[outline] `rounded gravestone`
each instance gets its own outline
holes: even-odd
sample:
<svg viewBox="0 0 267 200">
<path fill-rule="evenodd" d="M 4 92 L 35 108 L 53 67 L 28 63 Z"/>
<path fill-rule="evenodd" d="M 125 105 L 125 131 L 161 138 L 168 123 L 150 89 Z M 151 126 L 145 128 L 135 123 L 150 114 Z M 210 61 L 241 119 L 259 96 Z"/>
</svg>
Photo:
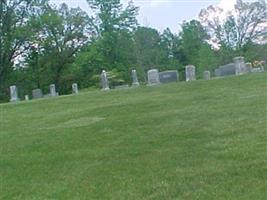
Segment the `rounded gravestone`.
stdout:
<svg viewBox="0 0 267 200">
<path fill-rule="evenodd" d="M 50 92 L 51 97 L 53 97 L 57 96 L 56 88 L 55 84 L 52 84 L 49 86 Z"/>
<path fill-rule="evenodd" d="M 205 80 L 210 80 L 211 79 L 211 75 L 210 71 L 204 71 L 203 75 Z"/>
<path fill-rule="evenodd" d="M 160 84 L 159 75 L 159 71 L 156 69 L 152 69 L 147 72 L 148 80 L 148 85 L 155 85 Z"/>
<path fill-rule="evenodd" d="M 78 88 L 78 84 L 77 83 L 73 83 L 72 86 L 72 93 L 74 94 L 78 94 L 79 93 Z"/>
<path fill-rule="evenodd" d="M 186 69 L 186 82 L 192 81 L 196 80 L 196 71 L 195 66 L 191 65 L 187 65 L 189 66 L 186 66 L 185 71 Z"/>
</svg>

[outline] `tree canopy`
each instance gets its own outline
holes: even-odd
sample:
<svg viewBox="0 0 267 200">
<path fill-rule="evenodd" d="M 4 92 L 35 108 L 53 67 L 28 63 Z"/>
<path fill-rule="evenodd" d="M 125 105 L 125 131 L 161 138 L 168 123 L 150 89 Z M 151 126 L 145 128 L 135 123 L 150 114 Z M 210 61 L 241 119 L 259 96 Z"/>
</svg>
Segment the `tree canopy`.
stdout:
<svg viewBox="0 0 267 200">
<path fill-rule="evenodd" d="M 198 20 L 184 21 L 176 34 L 167 28 L 161 32 L 151 27 L 140 26 L 137 21 L 138 9 L 131 1 L 124 7 L 120 0 L 87 0 L 91 12 L 86 12 L 79 8 L 70 8 L 65 4 L 58 6 L 53 5 L 47 0 L 0 0 L 0 101 L 7 101 L 9 94 L 9 86 L 16 84 L 20 89 L 20 96 L 31 93 L 32 89 L 39 88 L 48 93 L 48 84 L 54 83 L 61 94 L 71 93 L 71 84 L 76 81 L 81 88 L 98 87 L 99 83 L 99 75 L 104 68 L 109 72 L 112 86 L 131 83 L 131 69 L 136 68 L 140 81 L 146 81 L 146 71 L 154 67 L 160 70 L 178 69 L 183 79 L 185 65 L 192 64 L 197 67 L 198 76 L 201 77 L 204 70 L 211 70 L 220 65 L 230 62 L 234 56 L 244 55 L 248 61 L 266 60 L 267 44 L 267 9 L 265 0 L 260 0 L 253 2 L 246 2 L 238 0 L 233 11 L 227 12 L 217 6 L 210 6 L 200 12 Z"/>
</svg>

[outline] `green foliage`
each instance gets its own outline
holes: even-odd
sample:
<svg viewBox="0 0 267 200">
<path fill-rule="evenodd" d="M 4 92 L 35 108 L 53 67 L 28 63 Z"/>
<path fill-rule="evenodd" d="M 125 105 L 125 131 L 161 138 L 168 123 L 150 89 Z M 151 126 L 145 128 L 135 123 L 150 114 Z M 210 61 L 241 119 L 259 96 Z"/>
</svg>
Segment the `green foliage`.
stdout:
<svg viewBox="0 0 267 200">
<path fill-rule="evenodd" d="M 203 45 L 202 43 L 200 50 L 199 48 L 198 57 L 197 74 L 198 78 L 202 78 L 203 76 L 203 72 L 206 70 L 212 71 L 216 68 L 218 67 L 219 63 L 217 60 L 216 54 L 210 45 L 206 43 L 204 43 Z"/>
<path fill-rule="evenodd" d="M 58 10 L 50 6 L 47 6 L 42 14 L 39 15 L 35 20 L 36 28 L 36 32 L 34 44 L 38 48 L 33 50 L 33 54 L 36 50 L 38 55 L 37 55 L 40 62 L 44 62 L 44 74 L 50 74 L 49 78 L 45 80 L 44 84 L 55 83 L 61 93 L 65 93 L 68 91 L 64 85 L 68 83 L 63 80 L 68 80 L 70 76 L 64 77 L 66 72 L 73 62 L 77 53 L 82 47 L 88 43 L 88 35 L 91 29 L 88 25 L 91 20 L 85 12 L 78 8 L 68 8 L 66 4 L 62 4 Z M 38 67 L 40 67 L 41 63 L 35 63 L 36 65 L 40 64 Z"/>
<path fill-rule="evenodd" d="M 103 69 L 112 74 L 111 86 L 131 83 L 131 70 L 136 68 L 140 82 L 145 82 L 147 78 L 147 69 L 156 68 L 160 71 L 173 69 L 179 71 L 180 79 L 184 79 L 185 65 L 192 64 L 197 67 L 197 76 L 201 79 L 204 70 L 212 70 L 220 65 L 230 63 L 235 56 L 245 56 L 247 61 L 266 60 L 266 3 L 262 0 L 254 2 L 245 2 L 238 0 L 234 12 L 228 14 L 223 22 L 221 16 L 223 10 L 214 6 L 209 7 L 200 13 L 200 21 L 194 20 L 182 23 L 181 30 L 178 34 L 172 33 L 168 28 L 161 32 L 155 29 L 138 25 L 137 20 L 138 9 L 131 0 L 125 8 L 119 0 L 86 0 L 92 12 L 91 16 L 79 8 L 69 8 L 65 3 L 56 8 L 46 0 L 5 0 L 0 2 L 0 101 L 7 101 L 9 94 L 9 86 L 15 84 L 19 87 L 20 95 L 30 94 L 32 89 L 40 88 L 47 93 L 49 84 L 55 83 L 60 94 L 70 94 L 72 81 L 78 83 L 80 88 L 99 88 L 99 75 Z"/>
<path fill-rule="evenodd" d="M 215 68 L 216 67 L 218 63 L 216 60 L 216 56 L 215 51 L 212 47 L 212 46 L 208 44 L 208 40 L 210 39 L 207 32 L 200 22 L 196 20 L 193 20 L 189 22 L 184 22 L 182 26 L 182 30 L 180 34 L 180 39 L 177 51 L 176 52 L 180 58 L 183 65 L 181 66 L 184 68 L 185 65 L 187 65 L 191 64 L 196 66 L 197 72 L 197 77 L 202 79 L 203 75 L 203 71 L 207 70 L 211 70 Z M 184 69 L 182 69 L 181 69 L 183 73 L 184 75 Z"/>
<path fill-rule="evenodd" d="M 31 20 L 36 14 L 39 8 L 41 9 L 44 5 L 48 5 L 46 0 L 1 0 L 0 3 L 0 98 L 6 98 L 8 93 L 8 86 L 11 84 L 15 84 L 16 80 L 13 82 L 10 81 L 15 79 L 11 76 L 13 76 L 15 60 L 20 57 L 24 57 L 27 50 L 29 46 L 29 42 L 32 38 L 33 33 L 31 25 Z"/>
</svg>

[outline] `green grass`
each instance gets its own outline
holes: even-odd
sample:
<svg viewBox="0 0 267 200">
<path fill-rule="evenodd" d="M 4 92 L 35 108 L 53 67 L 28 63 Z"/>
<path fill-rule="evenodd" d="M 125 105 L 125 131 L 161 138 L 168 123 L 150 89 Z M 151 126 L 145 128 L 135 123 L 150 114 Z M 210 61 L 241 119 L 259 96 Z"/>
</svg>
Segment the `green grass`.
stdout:
<svg viewBox="0 0 267 200">
<path fill-rule="evenodd" d="M 199 81 L 188 83 L 182 83 L 107 92 L 88 92 L 75 96 L 64 96 L 52 99 L 39 100 L 14 104 L 4 104 L 0 106 L 0 176 L 1 180 L 0 189 L 0 199 L 21 199 L 32 200 L 55 199 L 115 199 L 130 199 L 134 200 L 151 199 L 203 199 L 232 199 L 263 200 L 267 199 L 267 73 L 263 73 L 205 81 Z"/>
</svg>

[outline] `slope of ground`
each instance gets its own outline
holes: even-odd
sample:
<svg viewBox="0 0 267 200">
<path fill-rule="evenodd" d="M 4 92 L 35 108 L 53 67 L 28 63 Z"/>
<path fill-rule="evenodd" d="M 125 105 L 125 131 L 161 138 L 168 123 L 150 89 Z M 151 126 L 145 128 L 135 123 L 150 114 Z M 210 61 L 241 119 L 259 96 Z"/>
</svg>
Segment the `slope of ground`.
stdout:
<svg viewBox="0 0 267 200">
<path fill-rule="evenodd" d="M 106 92 L 94 92 L 82 93 L 76 96 L 65 96 L 56 98 L 9 104 L 0 105 L 0 199 L 25 199 L 29 200 L 50 199 L 131 199 L 135 200 L 150 199 L 249 199 L 267 199 L 267 73 L 264 73 L 206 81 L 199 81 L 188 83 L 181 83 Z"/>
</svg>

